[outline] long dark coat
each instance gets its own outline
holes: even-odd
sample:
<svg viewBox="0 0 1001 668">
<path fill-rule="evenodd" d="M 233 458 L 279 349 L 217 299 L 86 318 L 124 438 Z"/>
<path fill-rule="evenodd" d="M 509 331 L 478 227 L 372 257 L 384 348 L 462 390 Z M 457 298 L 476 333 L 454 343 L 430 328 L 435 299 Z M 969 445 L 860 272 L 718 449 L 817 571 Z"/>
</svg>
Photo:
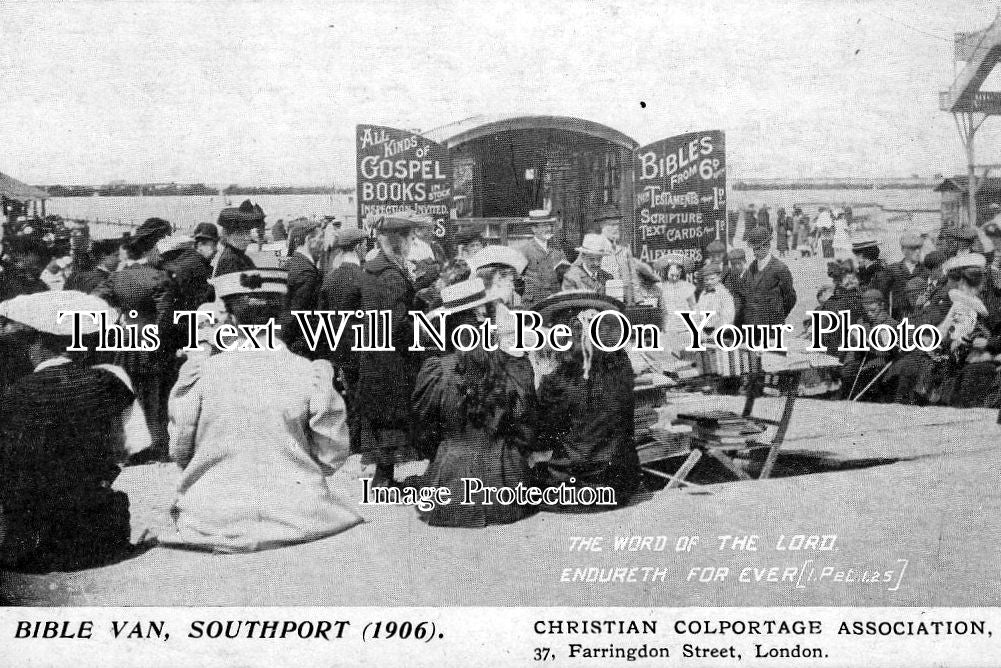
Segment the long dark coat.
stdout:
<svg viewBox="0 0 1001 668">
<path fill-rule="evenodd" d="M 626 352 L 602 353 L 595 351 L 588 379 L 584 379 L 581 366 L 573 362 L 563 362 L 554 372 L 543 379 L 538 391 L 539 403 L 538 450 L 553 450 L 552 459 L 536 467 L 539 486 L 608 486 L 614 488 L 617 504 L 625 504 L 639 485 L 641 475 L 638 455 L 633 441 L 635 401 L 633 389 L 635 377 Z"/>
<path fill-rule="evenodd" d="M 218 276 L 230 273 L 244 271 L 255 268 L 255 264 L 251 258 L 244 252 L 232 246 L 225 242 L 222 242 L 219 254 L 213 276 Z"/>
<path fill-rule="evenodd" d="M 913 278 L 918 277 L 927 279 L 930 271 L 920 262 L 916 263 L 913 273 L 902 260 L 886 266 L 890 277 L 890 286 L 889 290 L 892 300 L 891 315 L 895 318 L 899 319 L 909 314 L 910 306 L 907 299 L 906 290 L 907 282 Z"/>
<path fill-rule="evenodd" d="M 378 255 L 366 264 L 362 273 L 361 289 L 362 309 L 366 311 L 391 311 L 392 351 L 358 352 L 359 366 L 358 410 L 374 429 L 388 429 L 409 430 L 412 422 L 410 404 L 416 377 L 423 359 L 419 352 L 408 351 L 413 341 L 413 323 L 409 313 L 413 306 L 415 295 L 414 283 L 403 266 L 380 251 Z"/>
<path fill-rule="evenodd" d="M 753 261 L 743 276 L 744 284 L 742 292 L 745 298 L 743 318 L 744 324 L 783 324 L 786 318 L 796 304 L 797 298 L 791 273 L 783 262 L 773 257 L 763 270 L 757 268 L 756 261 Z"/>
<path fill-rule="evenodd" d="M 317 309 L 319 300 L 319 292 L 322 280 L 321 272 L 313 262 L 297 251 L 289 256 L 287 264 L 288 278 L 288 313 L 284 319 L 283 326 L 284 339 L 290 350 L 309 359 L 319 359 L 325 356 L 322 350 L 311 351 L 307 347 L 304 336 L 297 320 L 291 316 L 291 311 L 308 311 Z M 320 342 L 318 348 L 326 343 Z"/>
</svg>

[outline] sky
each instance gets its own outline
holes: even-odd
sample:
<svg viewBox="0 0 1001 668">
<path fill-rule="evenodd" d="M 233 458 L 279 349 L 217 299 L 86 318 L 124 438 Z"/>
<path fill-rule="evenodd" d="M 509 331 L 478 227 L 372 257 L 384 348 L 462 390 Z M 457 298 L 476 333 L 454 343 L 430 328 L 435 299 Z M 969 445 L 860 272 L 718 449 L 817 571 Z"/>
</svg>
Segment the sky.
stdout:
<svg viewBox="0 0 1001 668">
<path fill-rule="evenodd" d="M 7 2 L 0 5 L 0 57 L 5 95 L 0 112 L 0 171 L 35 184 L 101 184 L 112 180 L 259 185 L 354 184 L 354 126 L 360 122 L 426 130 L 480 113 L 550 114 L 581 117 L 617 128 L 642 144 L 698 129 L 722 129 L 726 134 L 730 178 L 926 176 L 965 171 L 965 156 L 951 115 L 938 109 L 938 94 L 954 80 L 952 33 L 987 28 L 999 10 L 1000 0 L 752 1 L 556 2 L 333 2 L 311 3 L 231 2 Z M 1001 118 L 988 119 L 978 143 L 978 161 L 1001 163 Z"/>
</svg>

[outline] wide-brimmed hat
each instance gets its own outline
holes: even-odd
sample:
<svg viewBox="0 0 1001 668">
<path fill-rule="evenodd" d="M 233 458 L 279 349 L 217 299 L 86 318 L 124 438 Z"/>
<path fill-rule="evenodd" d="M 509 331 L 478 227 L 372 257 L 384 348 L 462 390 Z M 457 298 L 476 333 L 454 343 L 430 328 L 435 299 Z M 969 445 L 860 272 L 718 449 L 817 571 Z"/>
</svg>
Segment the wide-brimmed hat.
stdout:
<svg viewBox="0 0 1001 668">
<path fill-rule="evenodd" d="M 518 275 L 522 274 L 527 266 L 528 261 L 525 255 L 507 246 L 491 245 L 480 250 L 467 260 L 471 270 L 475 272 L 482 268 L 494 265 L 512 267 Z"/>
<path fill-rule="evenodd" d="M 688 256 L 682 253 L 674 252 L 668 252 L 655 259 L 652 265 L 656 271 L 662 271 L 672 265 L 677 265 L 681 267 L 686 271 L 690 271 L 694 265 L 693 260 Z"/>
<path fill-rule="evenodd" d="M 986 266 L 986 260 L 985 256 L 979 253 L 961 253 L 945 261 L 942 266 L 943 272 L 947 273 L 954 269 L 962 269 L 972 268 L 984 270 Z"/>
<path fill-rule="evenodd" d="M 323 225 L 322 221 L 306 218 L 299 218 L 289 222 L 286 228 L 290 237 L 300 234 L 304 237 L 308 236 L 312 231 L 319 228 Z"/>
<path fill-rule="evenodd" d="M 287 272 L 283 270 L 271 269 L 256 269 L 239 272 L 227 273 L 209 280 L 215 289 L 216 298 L 221 299 L 231 296 L 245 294 L 259 294 L 263 293 L 282 294 L 287 294 Z"/>
<path fill-rule="evenodd" d="M 705 253 L 726 253 L 726 248 L 722 241 L 715 239 L 705 247 Z"/>
<path fill-rule="evenodd" d="M 206 240 L 211 241 L 219 241 L 219 233 L 216 225 L 206 222 L 198 224 L 195 228 L 192 235 L 195 240 L 200 241 Z"/>
<path fill-rule="evenodd" d="M 359 228 L 340 228 L 337 232 L 331 244 L 331 248 L 352 248 L 368 238 L 368 232 Z"/>
<path fill-rule="evenodd" d="M 224 208 L 220 213 L 217 223 L 223 230 L 230 232 L 244 230 L 249 230 L 260 227 L 264 224 L 265 215 L 261 207 L 253 203 L 248 199 L 241 203 L 239 207 Z"/>
<path fill-rule="evenodd" d="M 56 290 L 18 296 L 0 303 L 0 317 L 20 323 L 38 331 L 59 336 L 72 336 L 74 332 L 73 318 L 70 312 L 104 312 L 108 314 L 107 321 L 112 322 L 117 319 L 117 313 L 107 302 L 95 296 L 72 290 Z M 100 328 L 94 318 L 83 316 L 80 320 L 80 332 L 85 335 L 97 332 Z M 66 313 L 63 318 L 59 319 L 59 313 Z"/>
<path fill-rule="evenodd" d="M 129 246 L 135 248 L 153 248 L 157 242 L 173 233 L 173 227 L 169 222 L 163 219 L 155 217 L 147 218 L 141 225 L 136 228 L 131 237 L 125 242 Z"/>
<path fill-rule="evenodd" d="M 159 240 L 156 244 L 156 248 L 162 259 L 169 259 L 175 257 L 184 251 L 193 248 L 196 240 L 186 235 L 172 235 Z"/>
<path fill-rule="evenodd" d="M 903 248 L 920 248 L 924 246 L 924 241 L 922 237 L 913 233 L 905 233 L 900 236 L 899 245 Z"/>
<path fill-rule="evenodd" d="M 621 312 L 625 311 L 625 304 L 618 299 L 592 291 L 562 291 L 554 294 L 537 303 L 532 309 L 541 315 L 545 325 L 549 326 L 559 323 L 569 324 L 577 314 L 587 309 L 594 309 L 598 311 L 614 310 Z"/>
<path fill-rule="evenodd" d="M 577 247 L 576 251 L 583 254 L 604 256 L 612 254 L 612 249 L 609 241 L 603 235 L 590 233 L 584 236 L 581 246 Z"/>
<path fill-rule="evenodd" d="M 111 238 L 113 239 L 91 240 L 91 253 L 96 257 L 102 257 L 111 254 L 118 253 L 122 245 L 122 238 Z"/>
<path fill-rule="evenodd" d="M 533 226 L 546 224 L 551 225 L 555 225 L 557 221 L 556 217 L 551 215 L 550 211 L 546 209 L 539 209 L 535 210 L 531 210 L 526 218 L 524 218 L 522 222 Z"/>
<path fill-rule="evenodd" d="M 36 236 L 30 235 L 17 235 L 3 238 L 3 244 L 8 253 L 24 255 L 31 254 L 37 255 L 45 261 L 48 262 L 53 255 L 53 251 L 46 243 Z"/>
<path fill-rule="evenodd" d="M 443 287 L 440 293 L 442 305 L 429 313 L 429 318 L 433 318 L 472 309 L 489 302 L 496 301 L 499 297 L 488 297 L 484 282 L 478 276 Z"/>
</svg>

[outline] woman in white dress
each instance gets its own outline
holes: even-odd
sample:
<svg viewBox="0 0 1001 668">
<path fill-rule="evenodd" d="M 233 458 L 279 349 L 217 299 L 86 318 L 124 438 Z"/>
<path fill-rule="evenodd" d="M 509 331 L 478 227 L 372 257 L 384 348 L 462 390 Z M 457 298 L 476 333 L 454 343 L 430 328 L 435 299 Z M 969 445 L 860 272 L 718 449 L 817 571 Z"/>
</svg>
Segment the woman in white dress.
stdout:
<svg viewBox="0 0 1001 668">
<path fill-rule="evenodd" d="M 687 326 L 677 311 L 696 311 L 695 286 L 686 279 L 686 274 L 691 266 L 691 260 L 680 254 L 672 253 L 655 260 L 654 269 L 667 277 L 660 285 L 661 296 L 659 305 L 662 311 L 664 320 L 663 329 L 665 334 L 664 349 L 673 352 L 679 352 L 688 346 L 690 334 Z"/>
</svg>

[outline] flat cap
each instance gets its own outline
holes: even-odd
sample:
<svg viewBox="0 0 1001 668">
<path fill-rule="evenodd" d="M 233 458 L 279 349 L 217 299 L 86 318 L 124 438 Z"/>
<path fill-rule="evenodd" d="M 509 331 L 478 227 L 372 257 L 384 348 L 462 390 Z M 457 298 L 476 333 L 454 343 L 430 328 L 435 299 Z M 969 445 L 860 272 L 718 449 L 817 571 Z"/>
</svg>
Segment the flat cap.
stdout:
<svg viewBox="0 0 1001 668">
<path fill-rule="evenodd" d="M 728 256 L 730 260 L 746 260 L 746 253 L 744 249 L 740 248 L 734 248 L 729 251 Z"/>
<path fill-rule="evenodd" d="M 219 241 L 219 233 L 216 225 L 206 222 L 197 225 L 194 229 L 192 235 L 194 239 L 199 241 L 204 240 L 215 241 Z"/>
<path fill-rule="evenodd" d="M 878 289 L 868 289 L 863 293 L 862 298 L 863 304 L 876 303 L 885 303 L 885 297 Z"/>
<path fill-rule="evenodd" d="M 361 242 L 368 238 L 368 234 L 365 230 L 358 228 L 349 228 L 339 229 L 331 245 L 332 248 L 352 248 Z"/>
<path fill-rule="evenodd" d="M 725 253 L 726 249 L 725 245 L 718 239 L 716 239 L 706 246 L 706 253 Z"/>
<path fill-rule="evenodd" d="M 877 249 L 879 246 L 879 242 L 874 236 L 864 236 L 855 239 L 852 243 L 852 251 L 855 252 L 870 249 Z"/>
</svg>

